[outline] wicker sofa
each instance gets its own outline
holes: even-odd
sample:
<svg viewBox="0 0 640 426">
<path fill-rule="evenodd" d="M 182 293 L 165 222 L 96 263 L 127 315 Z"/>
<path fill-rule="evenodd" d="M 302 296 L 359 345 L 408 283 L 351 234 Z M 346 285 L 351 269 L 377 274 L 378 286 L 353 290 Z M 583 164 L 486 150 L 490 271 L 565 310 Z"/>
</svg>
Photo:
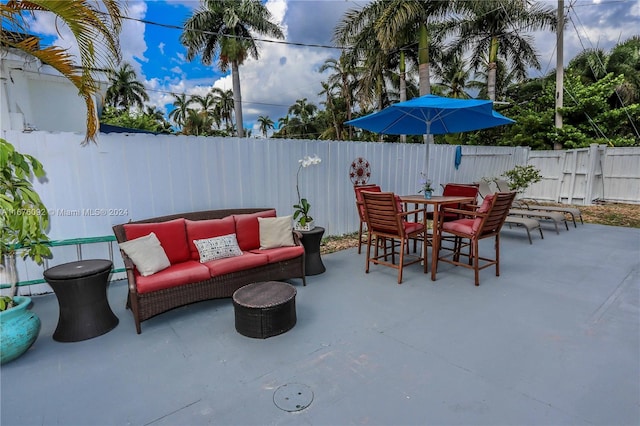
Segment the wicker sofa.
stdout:
<svg viewBox="0 0 640 426">
<path fill-rule="evenodd" d="M 260 249 L 259 217 L 276 217 L 276 209 L 262 208 L 246 208 L 193 212 L 146 219 L 112 226 L 118 243 L 134 240 L 152 232 L 156 235 L 170 262 L 169 267 L 149 276 L 141 275 L 134 263 L 121 248 L 128 281 L 128 293 L 127 306 L 133 313 L 137 333 L 141 334 L 141 322 L 174 308 L 200 301 L 218 298 L 229 298 L 239 288 L 252 282 L 300 278 L 306 286 L 304 249 L 300 242 L 300 234 L 292 230 L 294 246 Z M 193 240 L 224 235 L 234 232 L 242 255 L 236 257 L 219 259 L 201 263 L 198 251 Z"/>
</svg>

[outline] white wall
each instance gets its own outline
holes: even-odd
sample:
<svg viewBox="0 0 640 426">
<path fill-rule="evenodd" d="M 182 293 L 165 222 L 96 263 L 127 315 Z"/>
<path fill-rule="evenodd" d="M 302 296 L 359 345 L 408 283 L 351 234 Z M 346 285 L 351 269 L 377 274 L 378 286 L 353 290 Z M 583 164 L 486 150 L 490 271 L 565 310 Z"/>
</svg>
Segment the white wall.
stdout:
<svg viewBox="0 0 640 426">
<path fill-rule="evenodd" d="M 63 77 L 52 67 L 44 65 L 39 61 L 14 49 L 2 49 L 2 55 L 0 59 L 0 129 L 21 131 L 26 128 L 32 128 L 49 131 L 74 132 L 84 132 L 86 128 L 86 106 L 83 98 L 78 95 L 78 91 L 69 80 Z M 101 93 L 96 99 L 102 99 L 107 87 L 106 83 L 100 83 Z"/>
</svg>

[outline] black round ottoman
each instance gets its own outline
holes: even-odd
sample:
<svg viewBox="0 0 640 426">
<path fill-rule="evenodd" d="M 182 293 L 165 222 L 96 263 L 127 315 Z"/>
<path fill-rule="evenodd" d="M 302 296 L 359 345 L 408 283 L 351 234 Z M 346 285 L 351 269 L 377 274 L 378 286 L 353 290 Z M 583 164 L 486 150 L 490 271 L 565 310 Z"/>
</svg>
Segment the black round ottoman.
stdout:
<svg viewBox="0 0 640 426">
<path fill-rule="evenodd" d="M 284 333 L 294 327 L 296 320 L 295 298 L 297 293 L 295 287 L 287 283 L 274 281 L 260 282 L 247 285 L 235 291 L 233 295 L 233 300 L 235 315 L 235 326 L 237 331 L 244 336 L 255 338 L 266 338 Z"/>
<path fill-rule="evenodd" d="M 44 273 L 45 280 L 49 283 L 57 297 L 59 305 L 59 317 L 57 327 L 53 335 L 54 340 L 62 342 L 73 342 L 89 339 L 106 333 L 116 327 L 119 321 L 109 306 L 106 289 L 110 272 L 112 268 L 112 262 L 108 260 L 83 260 L 63 264 L 47 269 Z"/>
</svg>

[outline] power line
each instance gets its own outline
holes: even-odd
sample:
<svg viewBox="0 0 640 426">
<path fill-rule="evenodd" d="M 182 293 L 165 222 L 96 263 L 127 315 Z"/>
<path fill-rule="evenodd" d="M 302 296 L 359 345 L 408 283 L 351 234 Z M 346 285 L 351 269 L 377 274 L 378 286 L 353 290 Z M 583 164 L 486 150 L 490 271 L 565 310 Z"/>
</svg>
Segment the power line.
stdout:
<svg viewBox="0 0 640 426">
<path fill-rule="evenodd" d="M 192 31 L 204 34 L 222 36 L 229 38 L 234 38 L 246 40 L 252 40 L 270 43 L 303 47 L 311 47 L 342 50 L 344 47 L 319 44 L 294 42 L 270 39 L 266 39 L 253 37 L 246 37 L 229 34 L 204 30 L 189 30 Z M 166 24 L 148 20 L 123 16 L 121 16 L 122 19 L 129 20 L 155 26 L 183 31 L 185 30 L 184 27 L 170 24 Z"/>
</svg>

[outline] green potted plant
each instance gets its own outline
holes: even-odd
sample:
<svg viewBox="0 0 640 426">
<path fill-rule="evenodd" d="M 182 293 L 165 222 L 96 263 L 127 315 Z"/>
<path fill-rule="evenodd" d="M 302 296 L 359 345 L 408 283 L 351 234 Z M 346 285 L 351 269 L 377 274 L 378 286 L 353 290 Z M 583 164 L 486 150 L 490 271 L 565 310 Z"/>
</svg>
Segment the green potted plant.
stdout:
<svg viewBox="0 0 640 426">
<path fill-rule="evenodd" d="M 41 264 L 44 258 L 51 254 L 45 232 L 49 224 L 48 212 L 35 190 L 30 179 L 42 177 L 45 173 L 41 163 L 32 156 L 20 153 L 5 139 L 0 138 L 0 252 L 2 259 L 0 270 L 1 282 L 10 284 L 9 295 L 0 296 L 0 363 L 8 362 L 22 355 L 33 343 L 37 337 L 40 327 L 40 319 L 28 309 L 31 298 L 16 296 L 17 288 L 16 256 L 20 255 Z"/>
<path fill-rule="evenodd" d="M 427 199 L 431 199 L 433 193 L 433 189 L 432 182 L 425 174 L 421 172 L 421 177 L 422 177 L 420 182 L 421 188 L 418 192 L 423 193 L 425 198 Z"/>
<path fill-rule="evenodd" d="M 313 219 L 309 213 L 311 205 L 306 198 L 301 198 L 299 187 L 299 175 L 301 170 L 309 166 L 318 164 L 322 161 L 316 154 L 312 157 L 306 156 L 303 159 L 299 160 L 299 165 L 296 176 L 296 188 L 298 199 L 298 203 L 294 205 L 293 204 L 294 210 L 293 218 L 295 222 L 295 229 L 307 231 L 314 228 Z"/>
</svg>

